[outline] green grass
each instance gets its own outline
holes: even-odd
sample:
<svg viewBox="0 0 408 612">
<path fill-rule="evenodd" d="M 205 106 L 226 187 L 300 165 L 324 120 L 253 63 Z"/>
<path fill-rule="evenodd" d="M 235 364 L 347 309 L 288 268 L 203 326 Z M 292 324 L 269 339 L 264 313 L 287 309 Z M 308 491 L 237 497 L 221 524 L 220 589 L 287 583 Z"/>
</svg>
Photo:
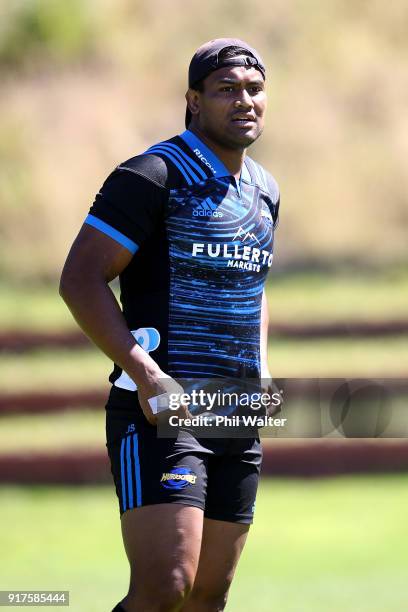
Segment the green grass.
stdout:
<svg viewBox="0 0 408 612">
<path fill-rule="evenodd" d="M 27 288 L 20 286 L 13 287 L 7 286 L 1 286 L 0 295 L 0 317 L 2 329 L 44 330 L 48 331 L 73 328 L 75 324 L 69 311 L 58 294 L 58 287 L 50 285 L 34 287 Z"/>
<path fill-rule="evenodd" d="M 255 520 L 232 587 L 227 611 L 288 612 L 345 612 L 401 612 L 406 606 L 406 567 L 408 562 L 406 509 L 408 502 L 408 475 L 379 477 L 351 477 L 326 480 L 263 480 L 260 485 Z M 111 487 L 62 488 L 32 487 L 28 488 L 4 487 L 0 491 L 0 544 L 2 555 L 1 589 L 69 589 L 71 598 L 71 609 L 75 612 L 99 612 L 110 609 L 126 592 L 128 579 L 128 565 L 122 548 L 116 498 Z"/>
<path fill-rule="evenodd" d="M 108 376 L 112 368 L 112 364 L 104 354 L 95 348 L 81 350 L 41 350 L 19 355 L 5 354 L 0 357 L 0 366 L 2 373 L 2 390 L 11 391 L 27 391 L 32 390 L 43 391 L 47 389 L 58 389 L 71 390 L 108 387 Z"/>
<path fill-rule="evenodd" d="M 268 355 L 271 373 L 275 377 L 349 377 L 370 376 L 379 377 L 406 376 L 408 369 L 408 338 L 404 336 L 357 339 L 340 338 L 336 339 L 298 340 L 271 340 L 269 344 Z"/>
<path fill-rule="evenodd" d="M 256 602 L 256 611 L 306 612 L 351 610 L 361 612 L 397 612 L 404 608 L 404 569 L 408 560 L 408 551 L 403 540 L 408 531 L 404 518 L 404 504 L 408 501 L 407 476 L 397 477 L 359 477 L 328 480 L 282 481 L 264 481 L 258 500 L 255 524 L 236 577 L 236 587 L 231 593 L 230 610 L 236 612 L 244 611 L 245 603 Z"/>
<path fill-rule="evenodd" d="M 362 320 L 406 318 L 408 310 L 408 275 L 400 273 L 367 277 L 359 276 L 304 274 L 282 277 L 274 276 L 272 271 L 267 287 L 271 321 L 276 322 L 308 322 L 357 319 Z M 54 330 L 75 328 L 75 324 L 65 304 L 58 294 L 57 286 L 44 286 L 27 288 L 2 285 L 0 293 L 0 321 L 3 329 L 17 328 L 22 329 Z"/>
<path fill-rule="evenodd" d="M 83 410 L 76 412 L 65 411 L 42 415 L 21 415 L 5 416 L 0 419 L 0 454 L 10 452 L 21 452 L 22 447 L 26 451 L 39 451 L 43 452 L 60 450 L 69 447 L 79 448 L 85 450 L 104 449 L 105 441 L 105 411 L 102 404 L 99 410 Z"/>
<path fill-rule="evenodd" d="M 284 340 L 272 339 L 269 345 L 269 361 L 272 374 L 276 377 L 374 376 L 380 377 L 391 376 L 406 376 L 408 369 L 408 341 L 405 336 L 395 337 L 364 339 Z M 111 362 L 97 348 L 87 350 L 42 350 L 20 355 L 4 354 L 0 357 L 0 367 L 2 375 L 1 386 L 3 391 L 23 391 L 51 389 L 67 389 L 108 388 L 108 376 L 112 368 Z"/>
<path fill-rule="evenodd" d="M 292 323 L 354 320 L 363 321 L 381 319 L 406 319 L 408 310 L 408 275 L 404 274 L 369 276 L 357 276 L 306 274 L 301 274 L 275 278 L 272 271 L 267 287 L 268 301 L 271 321 Z"/>
</svg>

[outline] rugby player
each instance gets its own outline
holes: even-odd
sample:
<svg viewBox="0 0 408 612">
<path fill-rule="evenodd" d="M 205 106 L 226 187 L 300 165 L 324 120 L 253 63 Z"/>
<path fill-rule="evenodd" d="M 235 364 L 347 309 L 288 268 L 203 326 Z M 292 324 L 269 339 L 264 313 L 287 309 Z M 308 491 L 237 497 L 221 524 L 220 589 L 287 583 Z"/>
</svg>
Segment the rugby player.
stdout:
<svg viewBox="0 0 408 612">
<path fill-rule="evenodd" d="M 60 293 L 81 328 L 115 364 L 110 379 L 112 385 L 106 408 L 107 447 L 119 502 L 123 540 L 130 566 L 129 592 L 113 610 L 131 612 L 214 612 L 224 609 L 234 572 L 252 522 L 262 454 L 259 437 L 202 439 L 185 432 L 169 439 L 157 436 L 157 415 L 148 400 L 171 389 L 178 377 L 268 377 L 266 353 L 267 305 L 262 289 L 272 260 L 274 229 L 278 220 L 279 190 L 273 177 L 245 153 L 263 131 L 266 106 L 265 68 L 258 52 L 239 39 L 215 39 L 201 46 L 192 58 L 189 69 L 185 131 L 120 164 L 105 180 L 69 253 L 61 278 Z M 108 284 L 119 275 L 122 310 Z M 189 414 L 188 405 L 180 404 L 179 414 Z"/>
</svg>

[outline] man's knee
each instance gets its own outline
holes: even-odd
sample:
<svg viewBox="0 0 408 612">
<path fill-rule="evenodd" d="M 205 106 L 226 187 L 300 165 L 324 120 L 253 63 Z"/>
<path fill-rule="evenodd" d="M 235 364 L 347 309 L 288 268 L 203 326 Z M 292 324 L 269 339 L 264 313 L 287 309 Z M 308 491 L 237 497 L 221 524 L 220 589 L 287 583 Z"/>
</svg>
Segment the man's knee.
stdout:
<svg viewBox="0 0 408 612">
<path fill-rule="evenodd" d="M 188 601 L 192 611 L 196 606 L 200 611 L 213 612 L 220 612 L 224 610 L 226 606 L 230 584 L 224 584 L 226 585 L 221 585 L 216 589 L 212 589 L 196 585 L 195 584 Z M 190 610 L 188 606 L 185 609 Z"/>
<path fill-rule="evenodd" d="M 155 582 L 148 585 L 135 584 L 132 582 L 128 596 L 124 599 L 127 612 L 179 612 L 189 596 L 192 589 L 193 581 L 185 571 L 181 570 L 174 570 L 167 580 L 163 576 L 157 575 Z"/>
</svg>

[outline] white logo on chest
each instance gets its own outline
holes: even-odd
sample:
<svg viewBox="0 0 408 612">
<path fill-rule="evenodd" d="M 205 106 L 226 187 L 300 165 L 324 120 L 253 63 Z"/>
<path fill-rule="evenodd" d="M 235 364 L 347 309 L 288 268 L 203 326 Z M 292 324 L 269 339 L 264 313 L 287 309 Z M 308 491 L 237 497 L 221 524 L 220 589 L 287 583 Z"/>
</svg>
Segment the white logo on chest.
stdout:
<svg viewBox="0 0 408 612">
<path fill-rule="evenodd" d="M 267 250 L 247 245 L 231 244 L 239 239 L 241 243 L 250 240 L 255 241 L 259 244 L 261 244 L 254 233 L 247 231 L 240 227 L 232 239 L 230 243 L 198 243 L 194 242 L 192 245 L 192 256 L 197 257 L 201 255 L 206 255 L 211 258 L 217 258 L 221 257 L 226 260 L 227 267 L 239 268 L 259 272 L 262 265 L 272 266 L 273 253 Z"/>
<path fill-rule="evenodd" d="M 240 227 L 233 238 L 233 242 L 234 241 L 238 238 L 240 238 L 242 242 L 245 242 L 247 239 L 255 241 L 260 245 L 259 241 L 256 236 L 253 232 L 245 232 L 242 227 Z M 243 238 L 241 237 L 244 236 Z"/>
</svg>

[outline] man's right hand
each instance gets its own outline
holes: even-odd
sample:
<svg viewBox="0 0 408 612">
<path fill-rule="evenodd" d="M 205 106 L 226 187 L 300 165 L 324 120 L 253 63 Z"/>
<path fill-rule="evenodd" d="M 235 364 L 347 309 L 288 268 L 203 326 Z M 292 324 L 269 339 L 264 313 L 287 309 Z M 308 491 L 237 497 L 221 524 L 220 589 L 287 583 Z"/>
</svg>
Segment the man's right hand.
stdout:
<svg viewBox="0 0 408 612">
<path fill-rule="evenodd" d="M 142 383 L 138 382 L 138 390 L 137 388 L 139 402 L 145 417 L 151 425 L 157 425 L 158 419 L 158 415 L 154 414 L 148 400 L 157 396 L 164 394 L 176 394 L 180 397 L 184 392 L 183 387 L 173 378 L 161 371 L 159 373 L 149 377 Z M 171 414 L 177 415 L 180 419 L 189 418 L 193 418 L 188 409 L 188 403 L 180 403 L 178 410 L 172 409 Z M 164 411 L 159 414 L 165 414 L 170 411 Z"/>
</svg>

